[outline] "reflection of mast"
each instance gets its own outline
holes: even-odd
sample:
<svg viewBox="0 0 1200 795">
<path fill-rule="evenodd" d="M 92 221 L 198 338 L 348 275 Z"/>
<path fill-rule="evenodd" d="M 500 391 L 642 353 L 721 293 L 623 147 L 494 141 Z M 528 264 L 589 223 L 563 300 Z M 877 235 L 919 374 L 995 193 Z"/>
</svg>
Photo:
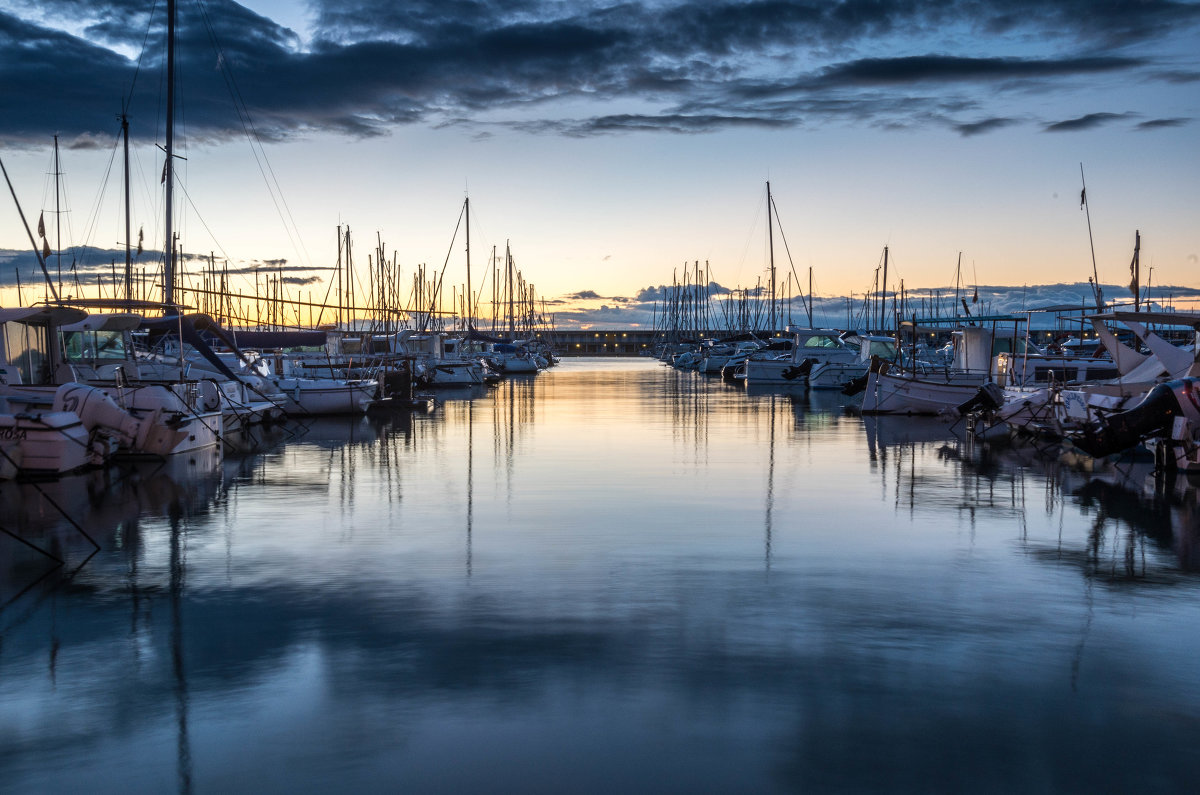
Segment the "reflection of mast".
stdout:
<svg viewBox="0 0 1200 795">
<path fill-rule="evenodd" d="M 472 573 L 472 543 L 473 521 L 473 410 L 474 400 L 467 400 L 468 445 L 467 492 L 467 526 L 466 549 L 466 569 L 467 577 L 470 578 Z"/>
<path fill-rule="evenodd" d="M 769 438 L 768 477 L 766 495 L 765 518 L 765 546 L 764 559 L 766 574 L 770 573 L 771 564 L 772 526 L 773 500 L 775 457 L 775 431 L 776 395 L 772 394 L 770 398 L 769 423 Z"/>
<path fill-rule="evenodd" d="M 178 774 L 181 793 L 190 793 L 192 789 L 192 770 L 188 732 L 188 694 L 186 682 L 183 651 L 182 596 L 184 570 L 180 546 L 180 517 L 181 507 L 176 503 L 171 506 L 170 529 L 170 585 L 169 589 L 171 613 L 171 645 L 178 723 L 177 747 Z"/>
</svg>

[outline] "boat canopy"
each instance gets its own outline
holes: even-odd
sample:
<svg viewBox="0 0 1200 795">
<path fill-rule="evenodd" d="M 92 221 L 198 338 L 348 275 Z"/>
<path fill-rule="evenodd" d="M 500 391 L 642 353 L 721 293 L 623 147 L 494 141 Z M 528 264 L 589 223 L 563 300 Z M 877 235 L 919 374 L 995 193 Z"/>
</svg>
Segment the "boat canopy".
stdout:
<svg viewBox="0 0 1200 795">
<path fill-rule="evenodd" d="M 165 336 L 178 333 L 182 341 L 190 345 L 221 373 L 231 380 L 239 379 L 216 354 L 202 337 L 200 332 L 206 332 L 216 337 L 235 352 L 239 359 L 246 361 L 239 348 L 217 321 L 206 314 L 189 314 L 142 320 L 141 327 L 153 336 Z"/>
<path fill-rule="evenodd" d="M 1088 318 L 1104 321 L 1116 321 L 1123 322 L 1132 321 L 1138 323 L 1190 327 L 1200 332 L 1200 313 L 1168 312 L 1127 312 L 1119 311 L 1092 315 Z"/>
<path fill-rule="evenodd" d="M 60 326 L 60 330 L 64 332 L 97 331 L 121 331 L 137 329 L 144 319 L 141 315 L 129 313 L 113 313 L 111 314 L 90 314 L 80 321 Z"/>
<path fill-rule="evenodd" d="M 50 323 L 60 326 L 64 324 L 74 323 L 84 319 L 88 315 L 85 311 L 71 307 L 57 306 L 37 306 L 32 307 L 0 308 L 0 323 L 10 322 L 33 323 L 41 324 Z"/>
<path fill-rule="evenodd" d="M 489 343 L 508 343 L 511 341 L 504 339 L 490 336 L 479 332 L 473 325 L 470 326 L 465 340 Z"/>
<path fill-rule="evenodd" d="M 327 333 L 323 331 L 236 331 L 229 329 L 224 332 L 231 339 L 242 349 L 265 349 L 311 347 L 324 347 L 327 340 Z"/>
</svg>

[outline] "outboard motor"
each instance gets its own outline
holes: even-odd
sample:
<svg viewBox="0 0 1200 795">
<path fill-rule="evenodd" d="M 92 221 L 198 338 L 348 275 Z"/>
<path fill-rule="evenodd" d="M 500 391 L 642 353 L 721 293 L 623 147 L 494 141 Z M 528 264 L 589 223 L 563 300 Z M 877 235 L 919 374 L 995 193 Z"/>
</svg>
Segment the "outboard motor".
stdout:
<svg viewBox="0 0 1200 795">
<path fill-rule="evenodd" d="M 871 373 L 878 373 L 882 370 L 886 370 L 885 363 L 879 356 L 872 354 L 870 360 L 868 372 L 846 383 L 842 388 L 841 393 L 847 396 L 854 396 L 864 391 L 869 383 L 869 378 Z"/>
<path fill-rule="evenodd" d="M 1200 378 L 1185 378 L 1164 383 L 1155 387 L 1135 406 L 1127 411 L 1115 413 L 1084 428 L 1082 432 L 1070 436 L 1074 445 L 1088 454 L 1097 458 L 1128 450 L 1147 438 L 1162 435 L 1170 435 L 1177 417 L 1185 419 L 1194 429 L 1200 429 Z"/>
<path fill-rule="evenodd" d="M 796 366 L 783 369 L 781 375 L 788 380 L 794 380 L 808 376 L 817 360 L 810 358 L 806 358 Z"/>
<path fill-rule="evenodd" d="M 1003 389 L 993 381 L 983 384 L 975 396 L 957 407 L 958 415 L 965 415 L 975 411 L 991 412 L 997 410 L 1004 405 L 1005 399 Z"/>
<path fill-rule="evenodd" d="M 156 409 L 146 416 L 140 419 L 123 410 L 101 389 L 78 383 L 67 383 L 57 388 L 52 410 L 72 412 L 78 416 L 83 426 L 90 431 L 101 429 L 116 437 L 120 444 L 134 451 L 160 455 L 168 454 L 185 435 L 165 426 L 161 419 L 162 409 Z"/>
</svg>

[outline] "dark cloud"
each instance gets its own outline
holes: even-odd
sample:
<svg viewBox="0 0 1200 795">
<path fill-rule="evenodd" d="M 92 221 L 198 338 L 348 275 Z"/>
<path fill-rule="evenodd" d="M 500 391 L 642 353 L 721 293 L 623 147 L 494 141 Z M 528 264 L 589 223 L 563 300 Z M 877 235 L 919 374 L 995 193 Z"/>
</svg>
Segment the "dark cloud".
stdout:
<svg viewBox="0 0 1200 795">
<path fill-rule="evenodd" d="M 962 123 L 958 123 L 954 125 L 956 130 L 965 137 L 982 134 L 1013 125 L 1017 123 L 1017 119 L 998 117 L 981 120 L 976 122 Z"/>
<path fill-rule="evenodd" d="M 582 290 L 567 296 L 567 298 L 577 300 L 597 300 L 602 298 L 602 296 L 592 290 Z"/>
<path fill-rule="evenodd" d="M 784 127 L 846 120 L 904 127 L 935 122 L 970 108 L 990 120 L 957 126 L 965 136 L 996 128 L 1002 114 L 982 108 L 981 86 L 1049 90 L 1097 75 L 1133 75 L 1164 82 L 1196 78 L 1183 64 L 1128 53 L 1196 26 L 1200 5 L 1166 0 L 1120 0 L 1099 4 L 1083 0 L 844 0 L 829 2 L 664 0 L 656 3 L 562 3 L 551 0 L 420 0 L 399 4 L 386 0 L 313 0 L 313 29 L 301 35 L 228 0 L 210 0 L 202 7 L 180 4 L 178 33 L 183 116 L 192 141 L 220 140 L 249 130 L 263 140 L 281 140 L 321 130 L 357 137 L 379 136 L 402 124 L 471 123 L 484 111 L 508 115 L 498 123 L 529 132 L 587 136 L 649 130 L 691 134 L 738 127 Z M 163 11 L 132 0 L 46 0 L 0 14 L 0 137 L 10 144 L 42 143 L 52 129 L 79 146 L 99 146 L 116 136 L 115 114 L 128 102 L 134 136 L 160 139 Z M 553 103 L 578 100 L 628 102 L 619 112 L 565 118 Z M 81 38 L 46 26 L 49 19 L 77 19 Z"/>
<path fill-rule="evenodd" d="M 90 287 L 101 277 L 106 285 L 115 272 L 119 275 L 124 271 L 125 249 L 106 249 L 90 246 L 78 246 L 64 250 L 61 260 L 64 283 L 76 279 Z M 297 265 L 289 265 L 287 259 L 273 259 L 260 262 L 243 262 L 232 264 L 218 260 L 215 269 L 228 276 L 253 278 L 256 273 L 274 277 L 284 273 L 283 281 L 290 284 L 306 285 L 325 281 L 320 273 L 334 268 Z M 0 250 L 0 286 L 15 284 L 19 275 L 22 285 L 39 287 L 44 280 L 36 254 L 31 250 Z M 158 278 L 154 273 L 161 266 L 161 252 L 146 249 L 140 256 L 135 256 L 133 266 L 137 273 L 149 273 L 148 278 Z M 208 269 L 211 261 L 209 255 L 185 253 L 181 257 L 187 270 L 195 274 Z M 53 279 L 57 278 L 59 258 L 53 255 L 45 261 Z"/>
<path fill-rule="evenodd" d="M 1138 124 L 1135 129 L 1142 131 L 1148 131 L 1158 129 L 1179 127 L 1187 124 L 1192 120 L 1185 118 L 1164 118 L 1144 121 Z"/>
<path fill-rule="evenodd" d="M 1130 69 L 1146 64 L 1143 60 L 1122 57 L 1046 59 L 982 58 L 939 56 L 914 56 L 898 58 L 872 58 L 831 66 L 820 74 L 818 82 L 827 86 L 850 85 L 908 85 L 925 82 L 970 81 L 991 81 L 1024 78 L 1089 74 Z"/>
<path fill-rule="evenodd" d="M 1127 117 L 1128 114 L 1102 112 L 1088 114 L 1081 117 L 1047 124 L 1044 129 L 1045 132 L 1071 132 L 1091 129 L 1102 126 Z"/>
</svg>

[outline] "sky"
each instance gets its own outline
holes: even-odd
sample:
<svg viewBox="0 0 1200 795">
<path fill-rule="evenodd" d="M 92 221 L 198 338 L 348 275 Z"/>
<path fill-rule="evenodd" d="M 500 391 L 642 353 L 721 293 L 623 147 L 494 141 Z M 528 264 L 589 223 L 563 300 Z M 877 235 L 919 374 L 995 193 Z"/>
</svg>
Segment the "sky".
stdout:
<svg viewBox="0 0 1200 795">
<path fill-rule="evenodd" d="M 359 266 L 380 242 L 408 280 L 420 265 L 445 270 L 448 285 L 466 283 L 465 238 L 454 230 L 469 195 L 474 290 L 493 253 L 510 245 L 517 267 L 542 298 L 582 321 L 618 325 L 696 261 L 720 289 L 752 288 L 767 281 L 766 183 L 770 183 L 778 220 L 773 236 L 778 279 L 789 275 L 831 307 L 873 288 L 885 245 L 889 253 L 888 289 L 954 289 L 957 279 L 1027 303 L 1045 284 L 1074 301 L 1095 271 L 1109 298 L 1126 291 L 1136 231 L 1141 235 L 1142 284 L 1178 296 L 1200 287 L 1200 49 L 1200 3 L 1163 0 L 940 0 L 558 2 L 551 0 L 311 0 L 307 2 L 179 0 L 178 224 L 185 252 L 228 261 L 252 289 L 254 267 L 282 268 L 301 298 L 327 289 L 340 225 L 351 227 Z M 123 237 L 118 115 L 127 107 L 132 141 L 133 222 L 151 248 L 162 248 L 164 6 L 123 0 L 0 0 L 0 155 L 31 228 L 43 216 L 53 250 L 58 236 L 82 272 L 108 269 Z M 36 276 L 28 239 L 9 196 L 0 211 L 0 285 Z M 54 136 L 59 136 L 59 211 L 55 213 Z"/>
</svg>

